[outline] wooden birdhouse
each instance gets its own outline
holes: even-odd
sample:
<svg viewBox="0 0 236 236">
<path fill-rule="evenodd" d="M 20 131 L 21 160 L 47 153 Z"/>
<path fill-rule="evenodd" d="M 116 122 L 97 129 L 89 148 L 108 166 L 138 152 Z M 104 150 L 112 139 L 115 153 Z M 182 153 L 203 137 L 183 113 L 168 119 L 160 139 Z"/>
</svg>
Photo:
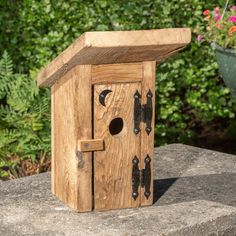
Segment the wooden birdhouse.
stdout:
<svg viewBox="0 0 236 236">
<path fill-rule="evenodd" d="M 191 36 L 190 29 L 179 29 L 103 32 L 86 32 L 40 72 L 37 80 L 39 86 L 51 87 L 52 141 L 52 192 L 61 200 L 79 212 L 125 208 L 151 205 L 153 200 L 154 122 L 156 65 L 185 47 L 190 42 Z"/>
</svg>

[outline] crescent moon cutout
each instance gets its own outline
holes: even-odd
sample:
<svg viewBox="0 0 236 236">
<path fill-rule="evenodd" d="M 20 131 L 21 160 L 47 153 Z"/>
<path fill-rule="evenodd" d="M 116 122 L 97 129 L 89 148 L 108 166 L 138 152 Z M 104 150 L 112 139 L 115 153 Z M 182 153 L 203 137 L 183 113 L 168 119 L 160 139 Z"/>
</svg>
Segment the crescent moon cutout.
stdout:
<svg viewBox="0 0 236 236">
<path fill-rule="evenodd" d="M 107 90 L 103 90 L 99 95 L 99 101 L 101 105 L 106 106 L 105 101 L 106 96 L 110 93 L 112 92 L 112 90 L 106 89 Z"/>
</svg>

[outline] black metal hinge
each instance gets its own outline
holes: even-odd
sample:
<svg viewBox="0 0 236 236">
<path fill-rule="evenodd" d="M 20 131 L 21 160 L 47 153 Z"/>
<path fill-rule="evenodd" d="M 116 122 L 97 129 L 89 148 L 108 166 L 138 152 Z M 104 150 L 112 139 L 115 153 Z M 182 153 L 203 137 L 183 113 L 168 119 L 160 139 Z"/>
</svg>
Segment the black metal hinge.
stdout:
<svg viewBox="0 0 236 236">
<path fill-rule="evenodd" d="M 147 94 L 146 93 L 147 103 L 143 105 L 142 106 L 140 101 L 141 97 L 140 93 L 137 91 L 135 92 L 134 97 L 134 133 L 137 134 L 141 131 L 140 129 L 140 125 L 141 121 L 142 121 L 147 124 L 145 129 L 147 134 L 149 135 L 152 130 L 152 125 L 151 127 L 152 122 L 153 108 L 152 99 L 153 95 L 150 89 L 149 90 Z"/>
<path fill-rule="evenodd" d="M 144 194 L 147 200 L 148 199 L 151 193 L 150 189 L 151 183 L 151 169 L 150 162 L 151 164 L 151 159 L 149 155 L 147 155 L 144 161 L 145 163 L 145 168 L 140 170 L 139 167 L 139 160 L 136 155 L 132 161 L 132 196 L 135 201 L 138 198 L 139 194 L 139 188 L 140 186 L 145 189 Z"/>
</svg>

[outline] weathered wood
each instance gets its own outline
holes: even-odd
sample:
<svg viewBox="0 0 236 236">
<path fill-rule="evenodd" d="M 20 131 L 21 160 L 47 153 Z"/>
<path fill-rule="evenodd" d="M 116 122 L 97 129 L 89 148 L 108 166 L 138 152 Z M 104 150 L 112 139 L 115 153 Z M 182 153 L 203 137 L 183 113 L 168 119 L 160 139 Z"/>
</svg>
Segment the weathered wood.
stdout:
<svg viewBox="0 0 236 236">
<path fill-rule="evenodd" d="M 122 64 L 116 64 L 100 65 L 96 65 L 92 66 L 92 84 L 101 84 L 129 82 L 140 82 L 142 79 L 142 70 L 143 68 L 142 63 L 130 63 L 124 64 L 126 63 Z"/>
<path fill-rule="evenodd" d="M 147 155 L 149 155 L 151 159 L 150 166 L 151 164 L 151 187 L 150 185 L 151 194 L 147 199 L 144 195 L 145 188 L 141 188 L 141 206 L 151 205 L 153 202 L 153 174 L 154 152 L 154 139 L 155 117 L 155 73 L 156 65 L 155 61 L 152 61 L 148 62 L 143 62 L 143 70 L 142 91 L 142 97 L 141 95 L 142 104 L 146 104 L 147 102 L 147 98 L 146 96 L 149 90 L 150 89 L 153 95 L 152 100 L 153 109 L 152 116 L 152 122 L 151 124 L 152 130 L 149 135 L 148 135 L 146 131 L 145 132 L 146 125 L 143 121 L 141 124 L 141 158 L 140 163 L 141 169 L 145 169 L 145 159 Z"/>
<path fill-rule="evenodd" d="M 54 178 L 53 192 L 58 198 L 65 202 L 71 207 L 80 212 L 92 210 L 92 152 L 83 153 L 83 166 L 79 168 L 77 164 L 77 159 L 76 155 L 78 140 L 81 139 L 88 139 L 92 138 L 91 98 L 91 66 L 77 66 L 71 70 L 60 80 L 55 83 L 53 87 L 53 99 L 54 109 L 52 110 L 53 122 L 53 159 L 53 172 Z M 83 112 L 79 111 L 83 108 Z M 79 76 L 82 79 L 78 79 Z M 84 91 L 82 93 L 78 91 Z"/>
<path fill-rule="evenodd" d="M 151 205 L 153 201 L 154 128 L 155 96 L 155 69 L 156 65 L 185 47 L 191 41 L 191 34 L 190 29 L 174 29 L 104 32 L 89 32 L 84 34 L 39 73 L 37 81 L 39 86 L 51 86 L 52 138 L 52 192 L 60 199 L 79 212 L 91 211 L 92 209 L 99 210 L 126 208 Z M 145 172 L 145 159 L 148 155 L 151 159 L 151 196 L 145 196 L 145 189 L 141 180 L 146 180 L 141 177 Z M 145 119 L 148 110 L 146 104 L 149 90 L 153 93 L 152 102 L 153 110 L 151 123 L 152 129 L 150 135 L 146 131 Z M 135 156 L 139 159 L 137 172 L 135 176 L 139 185 L 137 199 L 132 198 L 132 161 Z M 140 130 L 139 134 L 134 134 L 134 116 L 137 112 L 140 122 Z M 134 111 L 134 95 L 138 91 L 141 95 L 141 104 L 135 100 L 138 109 Z"/>
<path fill-rule="evenodd" d="M 105 210 L 112 209 L 136 207 L 140 205 L 140 196 L 135 201 L 132 197 L 132 160 L 136 154 L 140 158 L 140 150 L 141 142 L 140 135 L 134 135 L 133 130 L 133 113 L 134 105 L 133 96 L 137 89 L 141 93 L 141 83 L 118 83 L 120 84 L 100 85 L 94 85 L 94 138 L 99 138 L 104 139 L 105 145 L 104 151 L 94 153 L 94 194 L 95 210 Z M 112 135 L 109 131 L 110 122 L 115 118 L 123 118 L 123 127 L 120 133 Z M 110 89 L 112 91 L 106 101 L 106 106 L 102 106 L 99 101 L 99 94 L 106 89 Z M 113 125 L 117 129 L 119 129 L 119 125 L 118 123 Z"/>
<path fill-rule="evenodd" d="M 135 31 L 125 31 L 103 32 L 89 32 L 85 33 L 40 72 L 38 76 L 38 86 L 52 86 L 56 80 L 60 78 L 75 66 L 81 64 L 105 64 L 124 63 L 148 61 L 156 61 L 159 63 L 186 46 L 191 41 L 191 33 L 190 29 L 184 28 L 180 28 L 176 29 L 145 30 Z"/>
<path fill-rule="evenodd" d="M 52 86 L 51 89 L 51 189 L 53 194 L 56 194 L 56 179 L 55 181 L 56 176 L 55 172 L 56 166 L 55 167 L 56 162 L 55 158 L 55 145 L 54 147 L 55 139 L 55 134 L 54 136 L 55 130 L 55 108 L 54 110 L 55 105 L 55 101 L 54 88 L 56 86 Z"/>
<path fill-rule="evenodd" d="M 61 200 L 67 203 L 71 207 L 75 209 L 76 208 L 77 196 L 76 186 L 77 184 L 77 175 L 75 153 L 76 138 L 77 139 L 75 131 L 75 119 L 74 121 L 75 113 L 74 101 L 75 91 L 74 87 L 75 83 L 75 77 L 72 79 L 73 71 L 72 69 L 69 74 L 60 80 L 53 86 L 53 96 L 54 110 L 52 110 L 53 124 L 53 139 L 54 137 L 53 154 L 52 152 L 53 158 L 52 173 L 54 176 L 54 182 L 53 191 L 56 196 Z M 68 75 L 72 78 L 69 81 L 67 78 Z M 61 87 L 62 82 L 66 80 L 66 82 Z"/>
<path fill-rule="evenodd" d="M 88 140 L 79 140 L 78 143 L 78 149 L 80 152 L 97 151 L 102 151 L 104 148 L 104 140 L 100 139 L 92 139 Z"/>
<path fill-rule="evenodd" d="M 77 84 L 76 89 L 77 104 L 76 105 L 77 127 L 76 131 L 77 135 L 77 140 L 84 139 L 92 139 L 92 99 L 91 76 L 91 65 L 81 65 L 76 73 Z M 91 211 L 93 206 L 92 185 L 92 152 L 83 153 L 83 166 L 78 168 L 77 183 L 78 200 L 77 205 L 77 210 L 81 212 Z"/>
</svg>

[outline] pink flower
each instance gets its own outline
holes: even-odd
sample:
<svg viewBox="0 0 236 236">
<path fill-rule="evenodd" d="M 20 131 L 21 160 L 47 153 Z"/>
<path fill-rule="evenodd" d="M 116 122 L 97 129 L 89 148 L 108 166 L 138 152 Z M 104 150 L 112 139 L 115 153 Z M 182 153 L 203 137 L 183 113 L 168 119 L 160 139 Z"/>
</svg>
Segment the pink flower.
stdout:
<svg viewBox="0 0 236 236">
<path fill-rule="evenodd" d="M 209 10 L 205 10 L 205 12 L 204 10 L 202 14 L 205 16 L 206 16 L 210 15 L 210 11 Z"/>
<path fill-rule="evenodd" d="M 232 6 L 231 9 L 231 11 L 236 11 L 236 6 Z"/>
<path fill-rule="evenodd" d="M 197 41 L 200 42 L 202 41 L 203 37 L 202 35 L 198 35 L 197 37 Z"/>
<path fill-rule="evenodd" d="M 214 10 L 214 19 L 217 21 L 221 19 L 220 10 L 219 6 L 218 8 L 217 6 Z"/>
<path fill-rule="evenodd" d="M 218 6 L 214 8 L 214 12 L 216 13 L 220 13 L 220 8 Z"/>
<path fill-rule="evenodd" d="M 230 21 L 234 23 L 236 23 L 236 16 L 232 16 L 229 18 L 229 22 Z"/>
</svg>

